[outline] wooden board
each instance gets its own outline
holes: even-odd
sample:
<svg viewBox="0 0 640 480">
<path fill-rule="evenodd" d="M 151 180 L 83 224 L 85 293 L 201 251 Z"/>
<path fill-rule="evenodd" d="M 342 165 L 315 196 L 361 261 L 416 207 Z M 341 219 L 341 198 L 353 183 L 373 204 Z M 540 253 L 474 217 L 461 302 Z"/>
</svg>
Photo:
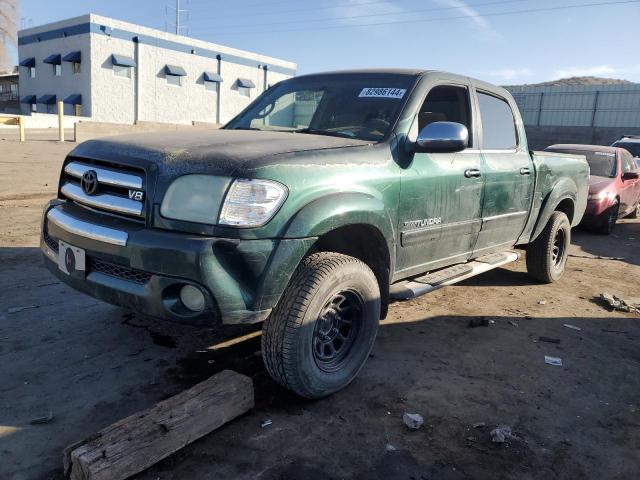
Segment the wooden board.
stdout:
<svg viewBox="0 0 640 480">
<path fill-rule="evenodd" d="M 229 370 L 225 370 L 181 393 L 157 404 L 149 410 L 137 413 L 117 422 L 85 440 L 67 447 L 63 454 L 64 474 L 74 480 L 119 480 L 127 478 L 146 469 L 171 454 L 246 412 L 254 406 L 253 382 L 250 378 Z"/>
</svg>

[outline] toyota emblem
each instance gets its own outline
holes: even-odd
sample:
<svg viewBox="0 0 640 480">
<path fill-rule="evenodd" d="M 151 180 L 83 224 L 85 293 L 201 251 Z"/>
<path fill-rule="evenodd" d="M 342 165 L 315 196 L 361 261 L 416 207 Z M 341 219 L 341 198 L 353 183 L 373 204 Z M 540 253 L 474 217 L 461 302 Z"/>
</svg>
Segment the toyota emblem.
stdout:
<svg viewBox="0 0 640 480">
<path fill-rule="evenodd" d="M 81 180 L 81 187 L 84 193 L 88 195 L 95 195 L 98 191 L 98 178 L 97 174 L 95 170 L 88 170 L 82 175 Z"/>
</svg>

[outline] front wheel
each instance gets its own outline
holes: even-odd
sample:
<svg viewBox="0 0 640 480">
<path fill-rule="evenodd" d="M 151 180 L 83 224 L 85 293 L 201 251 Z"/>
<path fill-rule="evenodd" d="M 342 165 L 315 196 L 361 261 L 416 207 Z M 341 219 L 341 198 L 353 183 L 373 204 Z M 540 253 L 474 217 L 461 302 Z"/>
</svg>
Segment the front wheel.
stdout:
<svg viewBox="0 0 640 480">
<path fill-rule="evenodd" d="M 640 201 L 639 201 L 635 208 L 629 216 L 631 218 L 640 218 Z"/>
<path fill-rule="evenodd" d="M 535 241 L 527 246 L 526 257 L 527 270 L 530 276 L 544 283 L 552 283 L 558 281 L 564 273 L 571 239 L 571 226 L 568 218 L 565 213 L 556 211 L 552 215 L 544 229 Z"/>
<path fill-rule="evenodd" d="M 303 397 L 314 399 L 327 396 L 347 386 L 356 376 L 364 365 L 374 344 L 380 318 L 381 302 L 379 287 L 375 276 L 369 267 L 356 258 L 331 252 L 322 252 L 308 256 L 298 267 L 280 301 L 263 326 L 262 337 L 262 352 L 266 369 L 275 381 Z"/>
<path fill-rule="evenodd" d="M 620 206 L 618 200 L 615 200 L 614 202 L 607 210 L 604 214 L 600 224 L 596 229 L 597 232 L 602 234 L 607 235 L 611 234 L 615 226 L 619 216 L 619 210 Z"/>
</svg>

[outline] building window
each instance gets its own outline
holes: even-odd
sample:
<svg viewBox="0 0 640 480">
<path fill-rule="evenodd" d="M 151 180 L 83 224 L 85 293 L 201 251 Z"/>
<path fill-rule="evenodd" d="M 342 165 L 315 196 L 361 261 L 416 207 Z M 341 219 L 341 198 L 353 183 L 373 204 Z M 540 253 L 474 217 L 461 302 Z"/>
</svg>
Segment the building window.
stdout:
<svg viewBox="0 0 640 480">
<path fill-rule="evenodd" d="M 37 105 L 36 103 L 32 103 L 31 106 L 31 112 L 37 112 Z"/>
<path fill-rule="evenodd" d="M 182 76 L 174 75 L 166 75 L 167 83 L 167 84 L 171 85 L 180 86 L 182 85 Z"/>
<path fill-rule="evenodd" d="M 74 116 L 81 116 L 82 114 L 82 105 L 78 104 L 74 104 L 73 107 Z"/>
<path fill-rule="evenodd" d="M 36 74 L 36 70 L 35 67 L 29 67 L 29 77 L 31 78 L 35 78 Z"/>
<path fill-rule="evenodd" d="M 78 74 L 81 73 L 81 63 L 79 62 L 72 62 L 72 66 L 73 72 L 74 74 Z"/>
<path fill-rule="evenodd" d="M 250 97 L 251 89 L 252 88 L 246 87 L 238 86 L 238 92 L 240 96 L 249 97 Z"/>
<path fill-rule="evenodd" d="M 206 81 L 204 82 L 205 88 L 205 89 L 209 91 L 216 92 L 217 94 L 219 82 Z"/>
<path fill-rule="evenodd" d="M 54 72 L 54 76 L 61 76 L 62 72 L 62 69 L 61 64 L 54 64 L 53 67 Z"/>
<path fill-rule="evenodd" d="M 126 78 L 131 78 L 131 67 L 127 66 L 117 65 L 113 64 L 113 71 L 115 76 Z"/>
<path fill-rule="evenodd" d="M 46 109 L 46 113 L 47 113 L 51 114 L 56 113 L 56 105 L 54 104 L 47 104 Z"/>
</svg>

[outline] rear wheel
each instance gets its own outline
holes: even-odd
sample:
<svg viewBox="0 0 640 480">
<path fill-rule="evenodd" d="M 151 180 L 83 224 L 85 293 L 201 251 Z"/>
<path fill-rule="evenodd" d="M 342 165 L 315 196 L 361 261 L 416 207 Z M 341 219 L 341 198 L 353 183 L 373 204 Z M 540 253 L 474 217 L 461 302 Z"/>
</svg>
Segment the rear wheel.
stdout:
<svg viewBox="0 0 640 480">
<path fill-rule="evenodd" d="M 329 395 L 347 386 L 363 367 L 374 344 L 380 317 L 381 301 L 378 283 L 372 271 L 358 259 L 337 253 L 324 252 L 310 255 L 300 264 L 280 301 L 263 327 L 262 338 L 262 353 L 267 370 L 274 380 L 301 396 L 314 399 Z"/>
<path fill-rule="evenodd" d="M 607 235 L 611 234 L 615 226 L 618 219 L 620 206 L 617 198 L 614 202 L 604 214 L 600 225 L 596 228 L 596 232 Z"/>
<path fill-rule="evenodd" d="M 526 260 L 527 270 L 530 276 L 544 283 L 552 283 L 558 281 L 562 276 L 564 272 L 568 255 L 568 250 L 571 239 L 571 226 L 568 218 L 565 213 L 556 211 L 552 215 L 544 229 L 535 241 L 527 247 Z"/>
</svg>

